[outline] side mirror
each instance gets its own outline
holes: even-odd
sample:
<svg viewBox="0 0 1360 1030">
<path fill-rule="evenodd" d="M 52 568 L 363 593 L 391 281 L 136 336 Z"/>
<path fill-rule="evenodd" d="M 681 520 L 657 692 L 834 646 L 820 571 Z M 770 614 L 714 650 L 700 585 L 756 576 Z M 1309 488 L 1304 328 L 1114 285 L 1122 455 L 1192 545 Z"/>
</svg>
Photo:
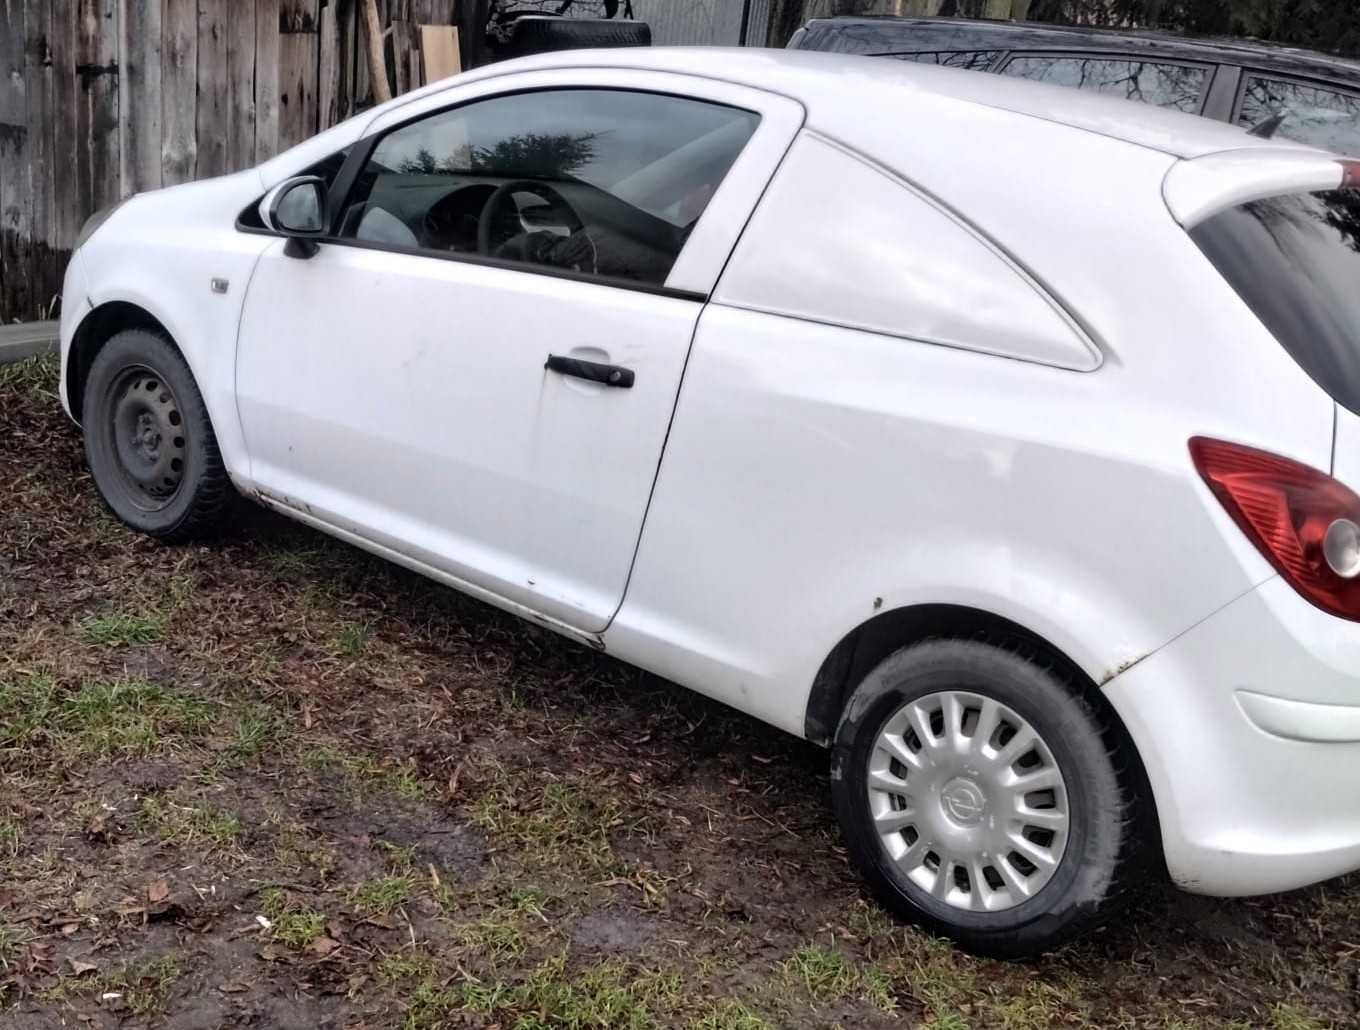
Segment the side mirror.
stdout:
<svg viewBox="0 0 1360 1030">
<path fill-rule="evenodd" d="M 287 237 L 289 242 L 284 252 L 291 256 L 309 258 L 319 250 L 318 240 L 326 234 L 327 190 L 323 179 L 315 176 L 302 176 L 287 180 L 270 191 L 260 204 L 260 215 L 265 226 L 272 231 Z"/>
</svg>

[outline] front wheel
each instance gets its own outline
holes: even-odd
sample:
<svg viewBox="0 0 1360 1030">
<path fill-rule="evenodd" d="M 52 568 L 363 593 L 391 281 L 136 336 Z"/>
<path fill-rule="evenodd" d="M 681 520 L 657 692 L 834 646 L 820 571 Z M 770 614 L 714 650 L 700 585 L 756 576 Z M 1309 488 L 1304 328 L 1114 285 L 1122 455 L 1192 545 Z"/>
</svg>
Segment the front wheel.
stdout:
<svg viewBox="0 0 1360 1030">
<path fill-rule="evenodd" d="M 133 329 L 118 333 L 101 348 L 92 364 L 85 388 L 82 417 L 88 463 L 101 498 L 114 515 L 134 529 L 171 543 L 203 536 L 219 528 L 226 519 L 234 496 L 200 392 L 181 354 L 164 338 L 147 330 Z"/>
<path fill-rule="evenodd" d="M 932 640 L 892 653 L 865 678 L 847 704 L 832 751 L 833 803 L 854 859 L 878 897 L 892 910 L 982 954 L 1022 958 L 1045 951 L 1097 924 L 1122 896 L 1139 851 L 1132 789 L 1122 781 L 1114 748 L 1095 708 L 1055 671 L 1011 650 L 982 641 Z"/>
</svg>

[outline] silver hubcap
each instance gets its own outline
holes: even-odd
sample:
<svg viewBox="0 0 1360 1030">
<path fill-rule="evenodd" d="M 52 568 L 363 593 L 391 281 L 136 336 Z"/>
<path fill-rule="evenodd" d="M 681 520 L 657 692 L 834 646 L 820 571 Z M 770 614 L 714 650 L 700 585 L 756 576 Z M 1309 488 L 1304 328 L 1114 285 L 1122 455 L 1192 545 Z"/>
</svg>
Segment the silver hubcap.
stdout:
<svg viewBox="0 0 1360 1030">
<path fill-rule="evenodd" d="M 1007 707 L 981 695 L 958 691 L 933 693 L 903 706 L 889 718 L 876 740 L 869 762 L 867 794 L 870 813 L 887 854 L 916 886 L 934 898 L 956 908 L 989 913 L 1010 908 L 1032 897 L 1051 879 L 1061 862 L 1069 832 L 1068 800 L 1063 777 L 1047 745 L 1027 721 Z"/>
</svg>

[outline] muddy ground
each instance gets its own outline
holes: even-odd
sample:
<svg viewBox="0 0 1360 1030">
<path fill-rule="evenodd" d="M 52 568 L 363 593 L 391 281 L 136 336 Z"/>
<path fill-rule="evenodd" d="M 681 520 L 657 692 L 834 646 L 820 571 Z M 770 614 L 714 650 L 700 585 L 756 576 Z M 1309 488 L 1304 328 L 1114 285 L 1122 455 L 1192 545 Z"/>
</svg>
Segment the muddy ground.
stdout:
<svg viewBox="0 0 1360 1030">
<path fill-rule="evenodd" d="M 833 828 L 823 752 L 263 511 L 247 510 L 237 531 L 211 546 L 163 547 L 129 533 L 101 510 L 85 470 L 79 434 L 58 410 L 51 362 L 0 368 L 0 1026 L 22 1028 L 595 1028 L 1157 1027 L 1248 1026 L 1284 1030 L 1360 1024 L 1360 879 L 1341 880 L 1287 896 L 1236 902 L 1191 898 L 1153 882 L 1133 908 L 1101 933 L 1031 965 L 977 960 L 885 917 L 861 889 Z"/>
</svg>

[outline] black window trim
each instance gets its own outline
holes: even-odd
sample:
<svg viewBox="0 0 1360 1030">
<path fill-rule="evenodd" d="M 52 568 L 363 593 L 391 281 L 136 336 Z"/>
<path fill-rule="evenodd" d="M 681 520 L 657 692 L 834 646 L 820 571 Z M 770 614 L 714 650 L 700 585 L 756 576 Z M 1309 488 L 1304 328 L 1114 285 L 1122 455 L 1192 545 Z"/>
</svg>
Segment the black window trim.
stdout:
<svg viewBox="0 0 1360 1030">
<path fill-rule="evenodd" d="M 1040 50 L 1026 50 L 1014 49 L 1008 52 L 1003 62 L 999 63 L 994 70 L 996 74 L 1004 74 L 1007 67 L 1017 58 L 1043 57 L 1125 61 L 1141 64 L 1160 64 L 1201 69 L 1206 73 L 1196 109 L 1181 113 L 1193 114 L 1203 116 L 1218 65 L 1214 62 L 1167 56 L 1160 54 L 1148 54 L 1118 50 L 1092 50 L 1088 48 L 1056 49 L 1046 48 Z"/>
<path fill-rule="evenodd" d="M 408 126 L 476 103 L 525 94 L 582 90 L 646 94 L 708 104 L 744 112 L 756 118 L 756 132 L 764 118 L 759 111 L 663 90 L 582 84 L 576 85 L 522 88 L 478 96 L 445 106 L 423 111 L 353 143 L 328 195 L 327 235 L 314 238 L 318 244 L 348 246 L 361 249 L 470 264 L 588 283 L 646 294 L 707 304 L 712 294 L 622 278 L 472 254 L 414 248 L 338 236 L 339 222 L 359 174 L 377 147 L 387 136 Z M 235 230 L 247 234 L 286 238 L 284 234 L 244 224 L 244 215 L 264 201 L 265 192 L 238 215 Z"/>
<path fill-rule="evenodd" d="M 1302 86 L 1315 89 L 1323 90 L 1350 97 L 1360 103 L 1360 88 L 1340 84 L 1334 80 L 1291 73 L 1274 72 L 1252 65 L 1240 65 L 1241 76 L 1229 120 L 1231 124 L 1237 126 L 1243 109 L 1249 80 L 1254 77 L 1270 81 Z"/>
</svg>

